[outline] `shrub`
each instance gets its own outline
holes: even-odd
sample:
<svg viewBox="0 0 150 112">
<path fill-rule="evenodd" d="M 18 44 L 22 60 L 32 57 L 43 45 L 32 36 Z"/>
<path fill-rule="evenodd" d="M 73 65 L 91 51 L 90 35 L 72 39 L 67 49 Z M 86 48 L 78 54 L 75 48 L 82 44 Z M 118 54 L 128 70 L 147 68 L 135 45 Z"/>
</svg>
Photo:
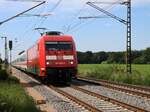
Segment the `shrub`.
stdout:
<svg viewBox="0 0 150 112">
<path fill-rule="evenodd" d="M 0 80 L 6 80 L 7 79 L 9 75 L 8 74 L 6 71 L 7 70 L 0 70 Z"/>
<path fill-rule="evenodd" d="M 6 102 L 4 97 L 0 97 L 0 112 L 13 112 L 13 107 L 9 104 Z"/>
<path fill-rule="evenodd" d="M 5 82 L 0 82 L 0 112 L 39 112 L 35 106 L 32 98 L 27 95 L 25 91 L 20 84 L 11 84 L 13 83 L 9 84 L 6 80 Z"/>
<path fill-rule="evenodd" d="M 9 76 L 8 80 L 7 78 L 8 82 L 9 83 L 19 83 L 20 81 L 20 80 L 13 76 Z"/>
</svg>

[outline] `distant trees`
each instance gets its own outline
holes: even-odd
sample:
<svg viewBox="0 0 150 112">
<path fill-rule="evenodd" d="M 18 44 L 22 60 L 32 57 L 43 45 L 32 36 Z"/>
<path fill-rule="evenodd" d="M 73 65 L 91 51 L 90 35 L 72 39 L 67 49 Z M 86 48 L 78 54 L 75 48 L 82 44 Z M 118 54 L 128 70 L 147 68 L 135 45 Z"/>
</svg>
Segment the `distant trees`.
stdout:
<svg viewBox="0 0 150 112">
<path fill-rule="evenodd" d="M 3 62 L 1 58 L 0 59 L 0 64 Z"/>
<path fill-rule="evenodd" d="M 108 63 L 113 63 L 124 64 L 126 62 L 125 59 L 125 52 L 103 52 L 105 51 L 93 53 L 92 51 L 88 51 L 86 52 L 80 52 L 76 53 L 78 54 L 78 62 L 81 64 L 93 64 Z M 132 63 L 137 64 L 145 64 L 150 63 L 150 47 L 145 50 L 135 51 L 137 50 L 133 51 L 132 52 L 132 59 L 131 57 Z"/>
<path fill-rule="evenodd" d="M 144 56 L 145 59 L 145 62 L 150 64 L 150 47 L 145 50 L 144 54 L 145 58 Z"/>
<path fill-rule="evenodd" d="M 98 64 L 106 60 L 107 60 L 108 56 L 106 52 L 101 52 L 93 53 L 90 51 L 86 51 L 88 52 L 80 52 L 76 53 L 78 54 L 78 62 L 82 64 Z"/>
<path fill-rule="evenodd" d="M 108 53 L 109 57 L 108 55 L 107 63 L 117 63 L 121 64 L 125 63 L 125 53 L 123 52 L 112 52 Z"/>
</svg>

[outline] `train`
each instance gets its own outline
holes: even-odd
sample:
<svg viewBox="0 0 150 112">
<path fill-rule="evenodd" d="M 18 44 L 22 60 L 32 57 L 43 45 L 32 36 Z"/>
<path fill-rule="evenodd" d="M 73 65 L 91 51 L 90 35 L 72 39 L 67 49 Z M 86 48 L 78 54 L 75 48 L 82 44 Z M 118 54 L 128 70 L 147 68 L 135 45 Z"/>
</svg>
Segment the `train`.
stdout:
<svg viewBox="0 0 150 112">
<path fill-rule="evenodd" d="M 45 32 L 35 44 L 31 47 L 25 51 L 22 52 L 18 54 L 19 56 L 19 58 L 15 59 L 12 63 L 13 66 L 31 73 L 35 76 L 36 76 L 42 80 L 47 80 L 51 82 L 55 81 L 70 82 L 71 82 L 73 78 L 77 78 L 77 66 L 78 64 L 77 59 L 77 55 L 75 43 L 72 36 L 62 34 L 61 32 L 55 31 L 48 31 L 50 32 Z"/>
</svg>

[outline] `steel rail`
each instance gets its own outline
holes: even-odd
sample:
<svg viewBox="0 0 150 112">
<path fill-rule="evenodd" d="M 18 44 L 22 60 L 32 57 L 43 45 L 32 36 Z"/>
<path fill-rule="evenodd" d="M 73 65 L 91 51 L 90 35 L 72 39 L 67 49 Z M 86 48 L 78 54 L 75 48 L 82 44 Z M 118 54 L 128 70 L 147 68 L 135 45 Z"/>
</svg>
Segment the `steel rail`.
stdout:
<svg viewBox="0 0 150 112">
<path fill-rule="evenodd" d="M 122 86 L 129 88 L 135 89 L 143 91 L 143 90 L 149 92 L 150 92 L 150 88 L 136 85 L 127 84 L 114 82 L 112 81 L 103 80 L 99 80 L 99 81 L 112 84 L 119 86 L 117 85 Z"/>
<path fill-rule="evenodd" d="M 145 89 L 147 88 L 143 89 L 142 88 L 138 87 L 136 89 L 136 86 L 128 85 L 124 84 L 126 85 L 122 84 L 108 81 L 98 80 L 86 78 L 79 78 L 76 80 L 84 81 L 92 83 L 99 84 L 105 87 L 115 90 L 121 91 L 127 93 L 128 93 L 139 96 L 143 97 L 150 98 L 150 94 L 146 93 L 143 92 L 144 89 L 145 92 L 149 92 L 149 89 Z M 135 90 L 130 90 L 133 89 Z M 138 89 L 139 88 L 141 89 Z"/>
<path fill-rule="evenodd" d="M 140 107 L 135 107 L 135 106 L 124 103 L 114 99 L 101 95 L 94 92 L 89 91 L 85 89 L 81 88 L 77 86 L 71 85 L 72 88 L 83 92 L 87 94 L 101 99 L 112 103 L 120 106 L 130 110 L 132 111 L 139 112 L 150 112 L 144 109 L 138 108 Z"/>
<path fill-rule="evenodd" d="M 70 99 L 71 100 L 84 107 L 88 110 L 92 112 L 103 112 L 103 111 L 96 108 L 84 102 L 69 94 L 59 89 L 58 88 L 51 85 L 49 87 L 55 91 Z"/>
</svg>

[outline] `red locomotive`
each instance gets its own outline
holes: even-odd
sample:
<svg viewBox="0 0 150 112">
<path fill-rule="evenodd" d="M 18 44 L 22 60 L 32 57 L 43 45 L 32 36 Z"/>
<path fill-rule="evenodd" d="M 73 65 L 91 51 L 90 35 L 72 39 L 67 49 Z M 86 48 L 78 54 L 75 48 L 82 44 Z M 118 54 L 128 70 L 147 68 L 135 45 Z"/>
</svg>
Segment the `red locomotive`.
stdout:
<svg viewBox="0 0 150 112">
<path fill-rule="evenodd" d="M 77 70 L 77 55 L 74 41 L 72 37 L 71 36 L 63 35 L 59 32 L 51 31 L 53 32 L 47 32 L 39 39 L 35 45 L 30 48 L 18 59 L 13 62 L 13 65 L 21 68 L 27 70 L 27 71 L 39 76 L 39 77 L 43 79 L 47 79 L 52 81 L 54 80 L 58 80 L 68 82 L 70 82 L 72 78 L 76 78 Z"/>
</svg>

